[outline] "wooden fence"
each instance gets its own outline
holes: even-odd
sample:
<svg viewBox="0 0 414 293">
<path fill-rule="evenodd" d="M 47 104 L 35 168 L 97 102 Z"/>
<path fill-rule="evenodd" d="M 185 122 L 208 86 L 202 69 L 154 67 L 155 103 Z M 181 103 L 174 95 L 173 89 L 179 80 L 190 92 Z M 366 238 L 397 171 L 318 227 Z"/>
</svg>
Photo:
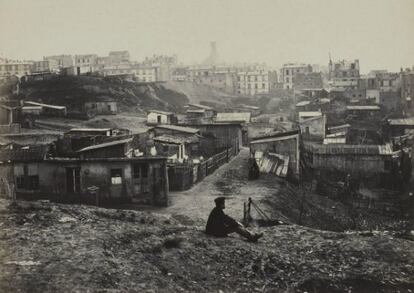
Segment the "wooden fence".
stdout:
<svg viewBox="0 0 414 293">
<path fill-rule="evenodd" d="M 213 173 L 221 166 L 228 162 L 233 157 L 237 154 L 237 151 L 233 148 L 229 148 L 216 154 L 209 158 L 203 161 L 198 164 L 173 164 L 168 166 L 169 186 L 169 190 L 173 191 L 186 190 L 190 188 L 194 184 L 203 180 L 207 176 Z"/>
</svg>

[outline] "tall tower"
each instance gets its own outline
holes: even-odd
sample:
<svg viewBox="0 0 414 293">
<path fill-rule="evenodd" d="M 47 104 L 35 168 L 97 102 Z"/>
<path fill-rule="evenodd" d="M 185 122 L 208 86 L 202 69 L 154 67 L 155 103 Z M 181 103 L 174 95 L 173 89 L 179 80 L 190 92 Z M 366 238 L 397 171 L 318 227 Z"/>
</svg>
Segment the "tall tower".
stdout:
<svg viewBox="0 0 414 293">
<path fill-rule="evenodd" d="M 216 65 L 218 62 L 218 54 L 217 50 L 216 43 L 217 42 L 214 41 L 210 42 L 210 54 L 209 56 L 203 63 L 207 65 Z"/>
</svg>

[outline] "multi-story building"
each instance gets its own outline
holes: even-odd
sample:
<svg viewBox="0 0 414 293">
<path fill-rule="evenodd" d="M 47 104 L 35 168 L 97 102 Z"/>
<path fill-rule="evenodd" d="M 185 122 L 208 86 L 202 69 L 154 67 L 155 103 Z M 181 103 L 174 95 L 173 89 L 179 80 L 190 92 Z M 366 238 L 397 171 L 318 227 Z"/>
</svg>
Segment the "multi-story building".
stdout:
<svg viewBox="0 0 414 293">
<path fill-rule="evenodd" d="M 294 83 L 296 74 L 302 74 L 312 72 L 312 66 L 304 64 L 300 64 L 288 63 L 289 64 L 284 64 L 280 72 L 280 79 L 283 83 L 283 89 L 285 89 L 289 90 L 294 88 Z"/>
<path fill-rule="evenodd" d="M 237 73 L 237 94 L 246 95 L 250 95 L 252 96 L 260 94 L 269 94 L 269 72 L 266 70 L 260 70 L 258 71 L 245 71 Z"/>
<path fill-rule="evenodd" d="M 235 94 L 235 88 L 237 83 L 236 78 L 235 70 L 228 67 L 222 67 L 216 66 L 204 65 L 202 66 L 194 66 L 187 69 L 187 80 L 197 83 L 201 83 L 231 94 Z"/>
<path fill-rule="evenodd" d="M 294 82 L 293 87 L 295 91 L 300 91 L 306 89 L 319 89 L 323 88 L 323 85 L 322 76 L 320 72 L 309 72 L 307 73 L 297 73 L 294 78 Z"/>
<path fill-rule="evenodd" d="M 142 64 L 142 65 L 146 66 L 155 67 L 156 69 L 156 75 L 157 73 L 156 80 L 159 81 L 167 81 L 172 80 L 172 74 L 174 70 L 177 65 L 177 56 L 175 55 L 170 56 L 160 55 L 154 55 L 151 57 L 146 57 Z"/>
<path fill-rule="evenodd" d="M 89 67 L 91 72 L 97 63 L 98 56 L 95 54 L 83 54 L 81 55 L 75 55 L 74 58 L 75 67 Z"/>
<path fill-rule="evenodd" d="M 134 73 L 137 80 L 137 81 L 144 82 L 154 82 L 158 81 L 157 78 L 157 67 L 152 66 L 142 65 L 140 64 L 134 68 Z"/>
<path fill-rule="evenodd" d="M 357 59 L 353 61 L 349 61 L 343 60 L 336 62 L 329 61 L 329 80 L 331 87 L 335 88 L 339 87 L 344 88 L 358 89 L 360 74 L 359 60 Z"/>
<path fill-rule="evenodd" d="M 107 60 L 112 65 L 116 64 L 129 63 L 130 61 L 130 55 L 129 51 L 110 51 Z"/>
<path fill-rule="evenodd" d="M 18 76 L 28 75 L 31 73 L 32 67 L 33 62 L 27 61 L 19 61 L 9 60 L 5 59 L 0 61 L 0 78 L 3 77 L 8 77 L 14 75 L 20 75 Z"/>
<path fill-rule="evenodd" d="M 70 55 L 56 55 L 52 56 L 47 56 L 43 57 L 43 60 L 46 61 L 51 61 L 52 63 L 56 62 L 59 69 L 60 68 L 68 68 L 73 66 L 74 65 L 74 61 L 72 56 Z"/>
<path fill-rule="evenodd" d="M 414 112 L 414 104 L 412 100 L 414 99 L 414 67 L 411 69 L 407 68 L 405 71 L 401 70 L 400 74 L 401 82 L 401 102 L 403 106 L 403 108 L 405 112 L 409 112 L 410 114 Z"/>
<path fill-rule="evenodd" d="M 59 68 L 57 60 L 51 59 L 47 60 L 37 61 L 33 61 L 31 73 L 46 73 L 58 71 Z"/>
</svg>

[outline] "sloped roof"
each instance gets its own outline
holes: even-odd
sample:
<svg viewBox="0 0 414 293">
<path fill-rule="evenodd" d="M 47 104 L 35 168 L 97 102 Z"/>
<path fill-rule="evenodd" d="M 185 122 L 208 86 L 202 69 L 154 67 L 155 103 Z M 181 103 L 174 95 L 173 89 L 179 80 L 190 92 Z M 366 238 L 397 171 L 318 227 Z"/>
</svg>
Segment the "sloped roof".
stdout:
<svg viewBox="0 0 414 293">
<path fill-rule="evenodd" d="M 414 126 L 414 117 L 410 117 L 412 118 L 395 119 L 388 119 L 388 121 L 390 125 L 399 126 Z"/>
<path fill-rule="evenodd" d="M 302 111 L 298 113 L 299 117 L 315 117 L 322 116 L 322 112 L 318 111 Z"/>
<path fill-rule="evenodd" d="M 217 113 L 216 120 L 218 122 L 244 122 L 248 123 L 250 122 L 251 114 L 250 112 L 244 112 L 246 113 L 241 112 L 239 113 Z"/>
<path fill-rule="evenodd" d="M 302 102 L 298 102 L 296 105 L 297 107 L 309 105 L 310 103 L 310 101 L 300 101 Z"/>
<path fill-rule="evenodd" d="M 37 106 L 41 106 L 47 108 L 48 108 L 59 110 L 63 110 L 67 108 L 64 106 L 53 105 L 40 103 L 31 101 L 26 101 L 23 103 L 30 105 Z"/>
<path fill-rule="evenodd" d="M 125 144 L 130 142 L 134 139 L 133 138 L 130 138 L 126 139 L 120 140 L 108 142 L 99 144 L 86 147 L 77 151 L 78 152 L 83 152 L 97 149 L 104 148 L 117 145 Z"/>
<path fill-rule="evenodd" d="M 153 110 L 155 109 L 147 111 L 149 113 L 157 113 L 165 115 L 171 115 L 175 113 L 165 111 L 157 110 Z"/>
<path fill-rule="evenodd" d="M 199 104 L 195 104 L 189 103 L 190 104 L 186 104 L 188 105 L 186 106 L 193 107 L 206 110 L 213 110 L 213 108 L 208 106 Z"/>
<path fill-rule="evenodd" d="M 158 128 L 171 130 L 179 132 L 194 134 L 200 131 L 199 130 L 199 129 L 188 127 L 181 126 L 175 125 L 171 125 L 161 124 L 163 125 L 158 125 L 154 127 L 157 128 Z"/>
<path fill-rule="evenodd" d="M 0 151 L 0 162 L 36 162 L 41 161 L 45 158 L 46 154 L 50 147 L 46 145 L 39 145 L 21 146 L 13 145 L 12 149 L 7 148 Z"/>
<path fill-rule="evenodd" d="M 167 135 L 164 135 L 160 136 L 154 137 L 154 141 L 164 143 L 177 144 L 190 143 L 194 143 L 198 142 L 198 137 L 194 135 L 195 136 L 187 137 L 180 137 Z"/>
</svg>

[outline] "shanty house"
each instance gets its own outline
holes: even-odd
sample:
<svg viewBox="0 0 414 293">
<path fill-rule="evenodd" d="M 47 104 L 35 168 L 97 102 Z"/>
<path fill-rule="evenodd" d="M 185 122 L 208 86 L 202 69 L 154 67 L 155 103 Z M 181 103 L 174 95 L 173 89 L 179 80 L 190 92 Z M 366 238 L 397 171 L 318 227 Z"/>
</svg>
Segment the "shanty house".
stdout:
<svg viewBox="0 0 414 293">
<path fill-rule="evenodd" d="M 199 129 L 201 136 L 206 139 L 201 140 L 200 144 L 200 148 L 203 153 L 203 156 L 209 157 L 226 149 L 231 148 L 233 152 L 232 155 L 236 155 L 239 151 L 242 145 L 243 141 L 243 126 L 239 123 L 210 123 L 208 124 L 186 124 L 185 126 L 194 128 Z"/>
<path fill-rule="evenodd" d="M 348 116 L 353 118 L 360 119 L 365 119 L 377 116 L 380 114 L 380 107 L 376 105 L 357 105 L 353 106 L 347 106 L 346 108 L 346 112 Z"/>
<path fill-rule="evenodd" d="M 326 129 L 326 118 L 325 114 L 320 116 L 312 117 L 311 118 L 303 119 L 299 123 L 299 124 L 301 131 L 302 136 L 304 140 L 318 140 L 322 141 L 325 137 Z"/>
<path fill-rule="evenodd" d="M 216 111 L 211 107 L 203 105 L 197 104 L 189 104 L 185 107 L 187 108 L 186 113 L 187 116 L 186 119 L 189 123 L 212 123 L 216 115 Z"/>
<path fill-rule="evenodd" d="M 117 112 L 117 102 L 110 98 L 104 98 L 106 99 L 101 99 L 98 101 L 93 101 L 85 102 L 84 107 L 86 112 L 92 112 L 96 115 L 101 115 L 116 114 Z"/>
<path fill-rule="evenodd" d="M 149 110 L 147 114 L 147 124 L 151 125 L 162 124 L 173 124 L 177 123 L 177 118 L 175 114 L 171 112 L 162 111 L 158 110 Z"/>
<path fill-rule="evenodd" d="M 263 154 L 271 153 L 287 157 L 289 162 L 288 165 L 288 172 L 293 175 L 297 176 L 300 172 L 300 149 L 299 151 L 300 137 L 299 130 L 293 130 L 295 131 L 283 132 L 275 132 L 262 135 L 251 139 L 250 144 L 250 151 L 253 157 L 256 157 L 256 153 L 259 152 Z"/>
<path fill-rule="evenodd" d="M 390 145 L 352 145 L 330 144 L 322 145 L 309 142 L 305 142 L 304 145 L 305 150 L 309 156 L 309 165 L 314 169 L 328 172 L 338 172 L 344 175 L 349 174 L 366 176 L 376 174 L 386 174 L 391 172 L 393 152 Z"/>
<path fill-rule="evenodd" d="M 38 149 L 39 145 L 12 149 L 7 151 L 2 151 L 0 155 L 0 174 L 11 183 L 15 183 L 17 195 L 30 198 L 48 198 L 59 201 L 72 201 L 93 203 L 128 202 L 133 202 L 157 205 L 168 205 L 168 199 L 167 158 L 159 156 L 133 152 L 128 156 L 124 153 L 125 147 L 129 140 L 110 144 L 102 144 L 94 148 L 80 150 L 81 158 L 56 157 L 47 157 L 45 149 Z"/>
</svg>

